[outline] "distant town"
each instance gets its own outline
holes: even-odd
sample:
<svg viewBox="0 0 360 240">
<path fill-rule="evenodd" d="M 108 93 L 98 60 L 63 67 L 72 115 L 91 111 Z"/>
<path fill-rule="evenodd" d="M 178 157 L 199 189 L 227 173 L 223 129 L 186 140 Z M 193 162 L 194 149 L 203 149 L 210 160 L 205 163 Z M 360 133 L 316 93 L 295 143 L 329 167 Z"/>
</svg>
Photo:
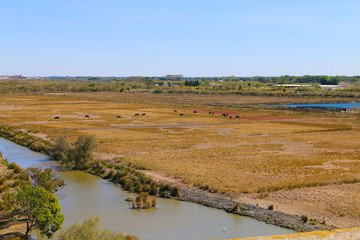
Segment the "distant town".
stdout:
<svg viewBox="0 0 360 240">
<path fill-rule="evenodd" d="M 21 75 L 0 75 L 0 79 L 25 79 L 25 77 L 20 74 Z"/>
</svg>

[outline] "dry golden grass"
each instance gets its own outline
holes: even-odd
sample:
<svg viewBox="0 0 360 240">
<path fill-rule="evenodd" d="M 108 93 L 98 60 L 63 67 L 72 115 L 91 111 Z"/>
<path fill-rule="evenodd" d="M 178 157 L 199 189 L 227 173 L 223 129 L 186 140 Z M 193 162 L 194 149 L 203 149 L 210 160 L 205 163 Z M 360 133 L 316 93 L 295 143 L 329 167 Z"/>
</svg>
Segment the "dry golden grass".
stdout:
<svg viewBox="0 0 360 240">
<path fill-rule="evenodd" d="M 355 228 L 337 229 L 336 230 L 328 231 L 319 231 L 300 233 L 291 234 L 283 235 L 265 236 L 261 237 L 240 238 L 232 239 L 233 240 L 267 240 L 278 239 L 289 240 L 293 239 L 302 240 L 314 239 L 323 240 L 331 240 L 335 239 L 339 240 L 352 239 L 359 239 L 360 230 L 359 226 Z"/>
<path fill-rule="evenodd" d="M 34 134 L 44 134 L 52 140 L 65 133 L 71 140 L 83 133 L 96 135 L 99 145 L 96 151 L 103 157 L 118 156 L 117 160 L 139 168 L 157 171 L 167 176 L 178 178 L 186 183 L 221 192 L 262 192 L 321 185 L 355 182 L 360 179 L 360 135 L 357 130 L 359 123 L 353 116 L 342 113 L 310 113 L 306 114 L 298 112 L 236 108 L 256 104 L 282 102 L 293 102 L 297 99 L 260 97 L 184 95 L 82 93 L 61 95 L 30 95 L 4 94 L 0 95 L 0 124 L 10 125 L 16 128 L 26 130 Z M 221 114 L 209 115 L 207 111 L 229 111 L 242 117 L 239 119 L 222 118 Z M 135 113 L 146 113 L 146 116 L 134 117 Z M 83 115 L 90 115 L 90 119 L 85 119 Z M 60 120 L 55 120 L 53 116 L 60 116 Z M 197 115 L 191 112 L 198 109 Z M 179 113 L 186 114 L 180 118 Z"/>
</svg>

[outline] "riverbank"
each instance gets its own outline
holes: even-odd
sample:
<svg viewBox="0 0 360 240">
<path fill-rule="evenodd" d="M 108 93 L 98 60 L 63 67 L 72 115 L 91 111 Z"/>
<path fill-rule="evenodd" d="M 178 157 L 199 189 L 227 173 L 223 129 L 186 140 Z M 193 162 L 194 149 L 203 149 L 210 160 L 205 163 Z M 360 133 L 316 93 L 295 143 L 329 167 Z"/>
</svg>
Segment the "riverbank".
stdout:
<svg viewBox="0 0 360 240">
<path fill-rule="evenodd" d="M 282 212 L 267 209 L 257 206 L 228 199 L 224 197 L 213 196 L 198 188 L 191 188 L 183 184 L 181 185 L 177 184 L 173 181 L 169 181 L 165 177 L 161 180 L 157 180 L 163 185 L 164 184 L 171 185 L 172 189 L 179 189 L 176 195 L 172 195 L 170 189 L 169 194 L 161 194 L 161 197 L 176 199 L 182 201 L 193 202 L 205 206 L 213 208 L 220 209 L 232 214 L 236 214 L 253 218 L 260 221 L 301 232 L 315 231 L 318 230 L 326 230 L 333 229 L 333 227 L 318 223 L 310 222 L 305 223 L 300 216 L 287 214 Z M 115 177 L 117 173 L 113 173 L 113 178 L 107 177 L 109 172 L 114 171 L 114 167 L 104 169 L 102 166 L 100 171 L 88 171 L 91 173 L 109 180 L 118 184 L 118 179 Z M 154 174 L 148 174 L 149 177 Z M 144 174 L 144 171 L 140 172 Z M 113 166 L 113 164 L 109 165 Z"/>
</svg>

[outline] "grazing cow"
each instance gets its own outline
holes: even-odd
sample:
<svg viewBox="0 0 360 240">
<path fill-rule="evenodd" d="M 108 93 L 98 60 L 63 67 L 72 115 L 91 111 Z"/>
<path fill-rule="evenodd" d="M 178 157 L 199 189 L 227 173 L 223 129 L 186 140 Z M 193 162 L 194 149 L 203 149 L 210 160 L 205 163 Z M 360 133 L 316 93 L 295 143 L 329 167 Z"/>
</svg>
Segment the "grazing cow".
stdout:
<svg viewBox="0 0 360 240">
<path fill-rule="evenodd" d="M 240 118 L 240 116 L 236 116 L 236 118 Z"/>
<path fill-rule="evenodd" d="M 141 114 L 137 113 L 135 114 L 133 115 L 135 116 L 139 116 Z"/>
<path fill-rule="evenodd" d="M 174 112 L 177 112 L 177 110 L 174 110 Z"/>
<path fill-rule="evenodd" d="M 116 116 L 117 118 L 121 118 L 121 116 L 119 115 Z"/>
<path fill-rule="evenodd" d="M 197 111 L 193 111 L 193 113 L 197 113 Z"/>
<path fill-rule="evenodd" d="M 180 114 L 180 116 L 183 116 L 185 114 Z"/>
<path fill-rule="evenodd" d="M 146 114 L 147 113 L 142 113 L 142 116 L 145 116 Z"/>
<path fill-rule="evenodd" d="M 59 119 L 59 116 L 55 116 L 54 119 Z"/>
<path fill-rule="evenodd" d="M 89 115 L 85 115 L 85 118 L 90 118 L 90 116 Z"/>
</svg>

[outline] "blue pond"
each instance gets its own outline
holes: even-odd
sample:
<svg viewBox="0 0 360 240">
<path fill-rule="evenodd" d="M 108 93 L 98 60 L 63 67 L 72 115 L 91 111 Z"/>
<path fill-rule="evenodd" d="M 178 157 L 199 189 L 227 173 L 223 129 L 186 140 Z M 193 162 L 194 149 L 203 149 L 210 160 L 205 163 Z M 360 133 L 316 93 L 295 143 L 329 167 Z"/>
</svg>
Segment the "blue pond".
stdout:
<svg viewBox="0 0 360 240">
<path fill-rule="evenodd" d="M 285 105 L 285 107 L 303 107 L 320 108 L 327 108 L 344 109 L 350 109 L 355 107 L 360 108 L 360 103 L 329 103 L 325 104 L 293 104 Z"/>
</svg>

